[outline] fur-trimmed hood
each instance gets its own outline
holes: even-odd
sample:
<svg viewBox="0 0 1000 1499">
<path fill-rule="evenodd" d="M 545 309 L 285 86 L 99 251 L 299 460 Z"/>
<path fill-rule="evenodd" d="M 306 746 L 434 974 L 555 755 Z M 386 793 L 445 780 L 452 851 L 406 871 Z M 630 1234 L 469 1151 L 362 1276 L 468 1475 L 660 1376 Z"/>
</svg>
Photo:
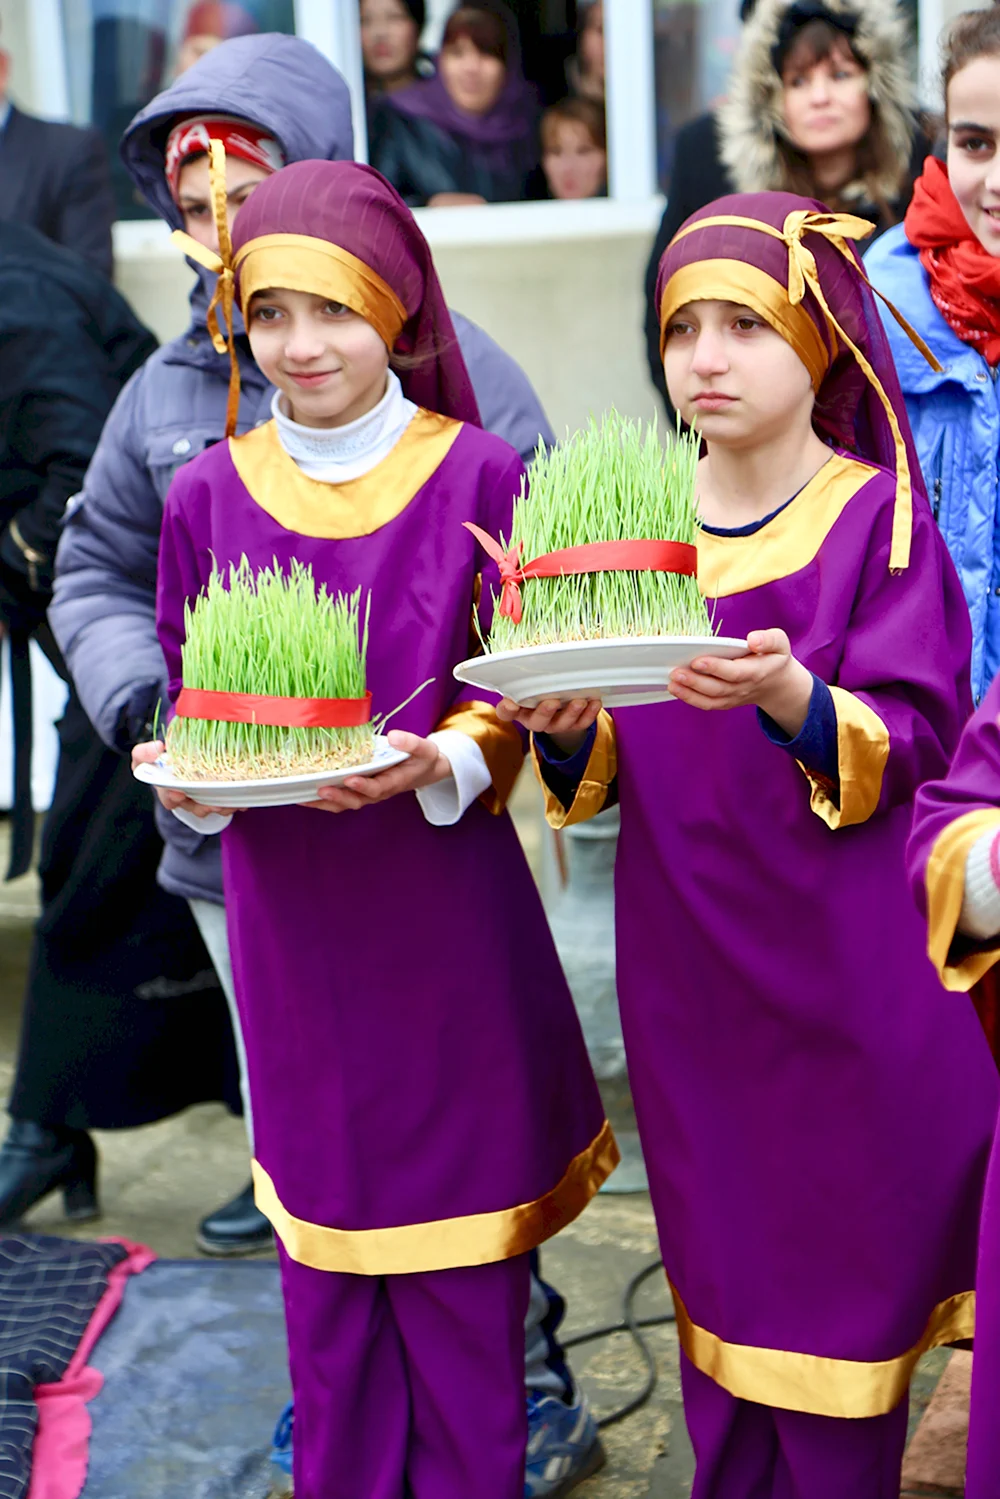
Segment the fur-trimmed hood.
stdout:
<svg viewBox="0 0 1000 1499">
<path fill-rule="evenodd" d="M 782 85 L 771 56 L 778 39 L 781 20 L 790 0 L 760 0 L 744 28 L 727 99 L 718 111 L 722 157 L 736 191 L 797 190 L 792 173 L 793 152 L 783 124 Z M 907 177 L 914 138 L 914 90 L 909 64 L 913 45 L 907 20 L 896 0 L 823 0 L 831 13 L 858 17 L 851 44 L 867 68 L 874 117 L 870 137 L 873 165 L 867 175 L 847 184 L 839 196 L 850 203 L 890 203 L 899 197 Z"/>
</svg>

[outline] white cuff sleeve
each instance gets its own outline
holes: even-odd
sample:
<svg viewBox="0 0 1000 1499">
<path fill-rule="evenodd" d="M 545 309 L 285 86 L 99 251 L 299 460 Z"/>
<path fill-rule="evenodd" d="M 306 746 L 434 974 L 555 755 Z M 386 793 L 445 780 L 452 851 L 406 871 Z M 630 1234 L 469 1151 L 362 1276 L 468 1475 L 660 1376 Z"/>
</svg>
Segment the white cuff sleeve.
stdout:
<svg viewBox="0 0 1000 1499">
<path fill-rule="evenodd" d="M 968 937 L 982 941 L 1000 934 L 1000 893 L 991 868 L 991 849 L 998 832 L 994 829 L 980 836 L 967 855 L 963 902 L 958 924 L 958 931 Z"/>
<path fill-rule="evenodd" d="M 205 836 L 209 836 L 220 833 L 228 827 L 232 820 L 233 814 L 210 813 L 204 816 L 200 816 L 183 808 L 173 808 L 173 815 L 185 826 Z"/>
<path fill-rule="evenodd" d="M 451 762 L 452 776 L 415 792 L 426 821 L 435 826 L 448 826 L 456 824 L 465 812 L 493 783 L 480 746 L 468 735 L 458 730 L 445 729 L 427 736 Z"/>
</svg>

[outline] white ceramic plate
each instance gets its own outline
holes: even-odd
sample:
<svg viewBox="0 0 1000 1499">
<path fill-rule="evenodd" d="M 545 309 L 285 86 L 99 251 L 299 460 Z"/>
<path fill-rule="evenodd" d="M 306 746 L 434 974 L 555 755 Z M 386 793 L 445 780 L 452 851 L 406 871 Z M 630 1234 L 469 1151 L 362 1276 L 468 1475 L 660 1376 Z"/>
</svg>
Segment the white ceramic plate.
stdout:
<svg viewBox="0 0 1000 1499">
<path fill-rule="evenodd" d="M 374 775 L 409 758 L 406 753 L 392 747 L 384 735 L 375 739 L 375 756 L 371 762 L 344 770 L 308 773 L 293 776 L 223 783 L 181 781 L 171 770 L 168 756 L 162 756 L 154 763 L 140 764 L 133 773 L 137 779 L 153 787 L 184 792 L 193 801 L 213 807 L 241 808 L 296 805 L 315 801 L 317 792 L 321 787 L 338 785 L 350 777 Z"/>
<path fill-rule="evenodd" d="M 530 708 L 546 697 L 566 701 L 576 698 L 600 697 L 607 708 L 618 708 L 673 700 L 666 684 L 670 670 L 688 665 L 700 655 L 734 659 L 747 655 L 747 641 L 728 637 L 681 638 L 651 637 L 570 642 L 488 654 L 460 663 L 453 671 L 458 680 L 506 696 Z"/>
</svg>

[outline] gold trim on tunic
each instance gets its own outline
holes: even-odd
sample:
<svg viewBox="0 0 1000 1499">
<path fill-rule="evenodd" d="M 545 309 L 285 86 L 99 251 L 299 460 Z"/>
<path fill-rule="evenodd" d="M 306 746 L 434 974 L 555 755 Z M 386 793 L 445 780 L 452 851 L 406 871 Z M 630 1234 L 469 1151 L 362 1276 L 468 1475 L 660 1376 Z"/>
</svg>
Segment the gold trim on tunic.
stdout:
<svg viewBox="0 0 1000 1499">
<path fill-rule="evenodd" d="M 496 1211 L 382 1229 L 343 1230 L 295 1218 L 281 1203 L 272 1179 L 258 1161 L 251 1162 L 256 1204 L 271 1223 L 288 1255 L 299 1264 L 332 1272 L 374 1276 L 426 1272 L 495 1262 L 526 1253 L 562 1230 L 580 1214 L 619 1162 L 620 1156 L 610 1124 L 606 1119 L 596 1138 L 571 1161 L 562 1179 L 553 1189 L 535 1201 Z"/>
<path fill-rule="evenodd" d="M 991 968 L 1000 956 L 1000 944 L 986 950 L 976 949 L 956 961 L 952 953 L 964 897 L 966 862 L 971 849 L 981 836 L 991 830 L 1000 831 L 1000 809 L 984 807 L 969 811 L 950 822 L 939 835 L 932 848 L 925 877 L 928 917 L 928 954 L 946 989 L 958 992 L 968 991 Z"/>
<path fill-rule="evenodd" d="M 468 735 L 480 748 L 491 776 L 491 787 L 479 798 L 492 814 L 498 815 L 504 811 L 524 762 L 524 748 L 520 733 L 513 724 L 505 724 L 497 717 L 495 703 L 466 701 L 454 706 L 436 726 L 438 731 L 453 729 Z"/>
<path fill-rule="evenodd" d="M 791 576 L 812 562 L 848 503 L 880 471 L 851 457 L 832 454 L 818 472 L 766 527 L 748 536 L 717 536 L 701 531 L 697 538 L 699 587 L 707 598 L 721 598 L 744 593 Z"/>
<path fill-rule="evenodd" d="M 535 772 L 543 791 L 545 802 L 544 810 L 548 825 L 557 830 L 588 820 L 602 810 L 607 799 L 608 791 L 617 774 L 617 754 L 614 722 L 608 712 L 602 710 L 597 721 L 597 732 L 584 773 L 571 806 L 567 809 L 543 779 L 537 750 L 532 736 L 532 753 Z"/>
<path fill-rule="evenodd" d="M 669 322 L 683 306 L 695 301 L 722 300 L 751 308 L 760 314 L 793 349 L 807 369 L 815 393 L 819 390 L 830 363 L 829 351 L 815 322 L 801 302 L 794 305 L 789 301 L 787 287 L 753 264 L 725 258 L 693 261 L 675 271 L 664 288 L 660 309 L 660 356 L 664 357 Z"/>
<path fill-rule="evenodd" d="M 843 1419 L 861 1419 L 884 1415 L 896 1408 L 906 1393 L 919 1358 L 932 1348 L 973 1338 L 975 1320 L 975 1292 L 971 1290 L 953 1296 L 935 1306 L 919 1342 L 898 1357 L 882 1361 L 858 1361 L 730 1343 L 693 1323 L 677 1290 L 672 1286 L 680 1345 L 692 1363 L 734 1397 L 777 1408 Z"/>
<path fill-rule="evenodd" d="M 832 787 L 799 762 L 811 785 L 810 807 L 832 829 L 860 824 L 868 820 L 878 808 L 885 768 L 890 751 L 890 737 L 886 724 L 873 709 L 852 693 L 836 686 L 830 686 L 837 722 L 838 768 L 840 794 L 839 807 L 831 797 Z"/>
<path fill-rule="evenodd" d="M 396 293 L 374 270 L 353 254 L 326 240 L 299 234 L 277 233 L 257 237 L 241 247 L 234 258 L 234 270 L 238 280 L 240 307 L 246 312 L 254 294 L 279 289 L 287 289 L 326 297 L 351 309 L 369 322 L 391 352 L 407 320 L 406 309 Z"/>
<path fill-rule="evenodd" d="M 460 422 L 420 408 L 389 454 L 359 479 L 333 484 L 308 477 L 282 447 L 274 420 L 229 441 L 229 450 L 236 472 L 254 501 L 286 530 L 317 539 L 347 539 L 371 535 L 399 515 L 444 462 L 463 426 Z"/>
</svg>

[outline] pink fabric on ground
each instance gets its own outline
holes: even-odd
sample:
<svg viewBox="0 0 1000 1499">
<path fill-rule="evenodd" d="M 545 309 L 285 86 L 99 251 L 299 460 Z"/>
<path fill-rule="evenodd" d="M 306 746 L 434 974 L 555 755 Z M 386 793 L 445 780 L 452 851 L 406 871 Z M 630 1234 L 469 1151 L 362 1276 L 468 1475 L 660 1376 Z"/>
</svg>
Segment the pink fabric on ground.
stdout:
<svg viewBox="0 0 1000 1499">
<path fill-rule="evenodd" d="M 91 1420 L 86 1406 L 103 1388 L 103 1375 L 86 1361 L 120 1305 L 128 1278 L 147 1268 L 157 1257 L 152 1249 L 117 1237 L 103 1242 L 121 1243 L 129 1250 L 128 1256 L 111 1270 L 105 1290 L 62 1380 L 36 1386 L 34 1393 L 38 1409 L 38 1423 L 32 1453 L 32 1474 L 27 1499 L 79 1499 L 87 1474 Z"/>
</svg>

